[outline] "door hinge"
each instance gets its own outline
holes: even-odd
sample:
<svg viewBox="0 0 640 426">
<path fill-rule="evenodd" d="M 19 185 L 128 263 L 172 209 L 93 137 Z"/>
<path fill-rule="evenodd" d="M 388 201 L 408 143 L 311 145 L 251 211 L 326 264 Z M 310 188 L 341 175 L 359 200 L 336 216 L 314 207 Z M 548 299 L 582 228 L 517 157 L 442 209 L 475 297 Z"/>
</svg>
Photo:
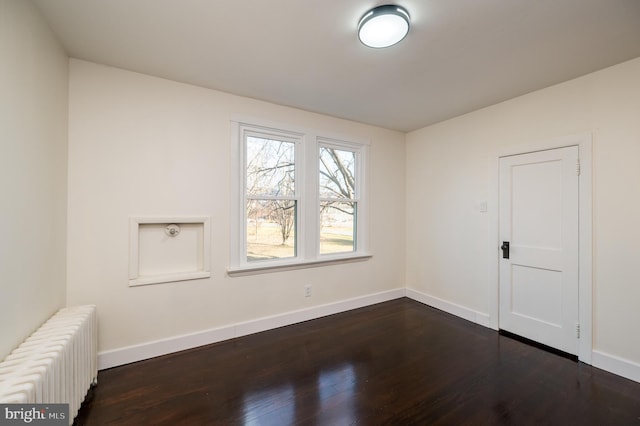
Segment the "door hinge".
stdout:
<svg viewBox="0 0 640 426">
<path fill-rule="evenodd" d="M 576 323 L 576 338 L 579 339 L 580 337 L 580 324 L 578 323 Z"/>
<path fill-rule="evenodd" d="M 580 176 L 581 172 L 581 168 L 580 159 L 578 158 L 576 162 L 576 172 L 577 176 Z"/>
</svg>

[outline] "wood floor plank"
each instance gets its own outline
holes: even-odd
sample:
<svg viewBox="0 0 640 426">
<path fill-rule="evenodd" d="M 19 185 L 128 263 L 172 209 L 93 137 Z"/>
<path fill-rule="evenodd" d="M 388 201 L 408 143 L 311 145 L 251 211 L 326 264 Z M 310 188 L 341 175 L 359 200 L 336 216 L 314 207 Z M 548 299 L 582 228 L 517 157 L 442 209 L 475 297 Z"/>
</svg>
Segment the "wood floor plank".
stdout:
<svg viewBox="0 0 640 426">
<path fill-rule="evenodd" d="M 310 321 L 99 372 L 98 384 L 82 407 L 75 425 L 351 425 L 530 425 L 640 425 L 640 384 L 539 349 L 405 298 Z"/>
</svg>

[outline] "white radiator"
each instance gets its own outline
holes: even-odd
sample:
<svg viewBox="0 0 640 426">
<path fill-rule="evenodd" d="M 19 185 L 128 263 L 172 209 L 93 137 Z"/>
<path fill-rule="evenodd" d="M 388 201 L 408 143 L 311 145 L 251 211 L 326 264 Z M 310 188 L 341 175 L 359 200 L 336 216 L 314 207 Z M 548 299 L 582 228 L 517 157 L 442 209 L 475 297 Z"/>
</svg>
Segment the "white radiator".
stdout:
<svg viewBox="0 0 640 426">
<path fill-rule="evenodd" d="M 61 309 L 5 358 L 0 364 L 0 403 L 62 403 L 69 404 L 69 422 L 72 423 L 91 385 L 97 383 L 97 317 L 95 305 L 87 305 Z"/>
</svg>

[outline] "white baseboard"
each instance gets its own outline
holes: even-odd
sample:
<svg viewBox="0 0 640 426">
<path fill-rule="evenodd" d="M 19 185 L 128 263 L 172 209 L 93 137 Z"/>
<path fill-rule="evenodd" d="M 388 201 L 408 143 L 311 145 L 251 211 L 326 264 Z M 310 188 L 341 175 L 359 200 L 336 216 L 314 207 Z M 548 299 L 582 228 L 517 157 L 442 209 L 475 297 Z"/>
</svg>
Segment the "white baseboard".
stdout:
<svg viewBox="0 0 640 426">
<path fill-rule="evenodd" d="M 102 352 L 98 353 L 98 368 L 102 370 L 167 354 L 197 347 L 276 328 L 330 315 L 404 297 L 405 293 L 405 288 L 391 290 L 341 301 L 257 319 L 193 333 Z"/>
<path fill-rule="evenodd" d="M 640 383 L 640 364 L 609 354 L 596 350 L 592 350 L 592 364 L 593 366 L 607 371 L 634 381 Z"/>
<path fill-rule="evenodd" d="M 406 288 L 406 297 L 407 297 L 464 319 L 486 327 L 491 328 L 490 316 L 486 314 L 425 294 L 412 289 Z M 594 349 L 591 353 L 591 365 L 606 371 L 640 383 L 640 364 L 612 355 Z"/>
<path fill-rule="evenodd" d="M 410 298 L 419 302 L 443 311 L 483 326 L 491 328 L 490 315 L 470 309 L 466 307 L 432 296 L 426 294 L 412 289 L 406 288 L 406 297 Z"/>
<path fill-rule="evenodd" d="M 490 315 L 411 289 L 399 288 L 383 292 L 271 316 L 203 331 L 102 352 L 98 354 L 98 366 L 101 370 L 201 346 L 276 328 L 322 317 L 400 298 L 407 297 L 427 305 L 491 329 Z M 592 366 L 640 383 L 640 364 L 596 350 L 592 350 Z"/>
</svg>

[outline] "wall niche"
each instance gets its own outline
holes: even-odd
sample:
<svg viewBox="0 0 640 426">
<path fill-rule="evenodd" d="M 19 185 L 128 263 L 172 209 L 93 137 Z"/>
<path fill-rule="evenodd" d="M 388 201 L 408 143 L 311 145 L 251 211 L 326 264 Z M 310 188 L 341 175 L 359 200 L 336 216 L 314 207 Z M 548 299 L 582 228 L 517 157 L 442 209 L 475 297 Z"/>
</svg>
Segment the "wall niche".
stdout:
<svg viewBox="0 0 640 426">
<path fill-rule="evenodd" d="M 136 286 L 181 281 L 206 278 L 210 277 L 210 233 L 208 217 L 131 217 L 130 222 L 130 241 L 129 286 Z"/>
</svg>

